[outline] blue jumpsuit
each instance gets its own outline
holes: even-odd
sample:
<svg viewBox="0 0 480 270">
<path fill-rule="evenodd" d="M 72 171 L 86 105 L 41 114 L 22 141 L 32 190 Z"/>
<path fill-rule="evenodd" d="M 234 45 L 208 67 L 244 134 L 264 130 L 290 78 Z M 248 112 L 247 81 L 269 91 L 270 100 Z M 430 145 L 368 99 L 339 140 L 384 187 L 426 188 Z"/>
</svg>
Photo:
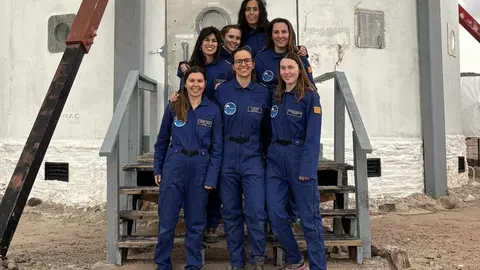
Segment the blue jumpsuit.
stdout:
<svg viewBox="0 0 480 270">
<path fill-rule="evenodd" d="M 207 76 L 207 84 L 205 90 L 205 95 L 212 101 L 214 100 L 215 84 L 231 80 L 234 76 L 234 75 L 231 63 L 224 60 L 213 61 L 213 62 L 206 64 L 204 68 L 206 72 Z M 184 74 L 179 67 L 177 71 L 177 75 L 181 80 L 180 85 L 180 89 L 182 89 Z"/>
<path fill-rule="evenodd" d="M 279 69 L 281 59 L 284 57 L 285 53 L 281 54 L 275 52 L 273 49 L 265 49 L 258 52 L 255 58 L 255 67 L 257 78 L 257 82 L 260 82 L 268 87 L 271 93 L 272 99 L 278 85 Z M 312 69 L 306 56 L 302 56 L 301 59 L 304 67 L 311 82 L 315 85 L 312 73 Z M 293 224 L 297 220 L 298 212 L 295 206 L 295 202 L 292 198 L 289 205 L 291 216 L 290 220 Z"/>
<path fill-rule="evenodd" d="M 298 103 L 294 90 L 283 94 L 281 103 L 274 101 L 270 112 L 272 129 L 272 142 L 268 149 L 267 155 L 266 178 L 267 193 L 266 197 L 269 220 L 273 231 L 286 253 L 286 264 L 298 264 L 302 257 L 292 230 L 288 223 L 288 191 L 291 190 L 296 203 L 307 245 L 307 251 L 311 270 L 326 269 L 326 264 L 322 220 L 319 208 L 320 196 L 318 189 L 317 169 L 319 158 L 320 139 L 322 118 L 319 94 L 315 91 L 307 91 L 304 98 Z M 311 178 L 305 181 L 299 181 L 299 176 Z"/>
<path fill-rule="evenodd" d="M 264 129 L 265 121 L 269 116 L 268 89 L 252 81 L 245 89 L 234 79 L 219 86 L 215 94 L 219 105 L 223 112 L 224 149 L 219 190 L 223 204 L 222 211 L 222 217 L 224 221 L 227 244 L 230 254 L 231 266 L 236 267 L 243 267 L 245 263 L 244 244 L 244 222 L 246 222 L 248 233 L 248 240 L 251 248 L 250 263 L 265 259 L 264 255 L 266 242 L 265 227 L 266 218 L 265 203 L 265 177 L 262 130 Z M 244 207 L 242 198 L 244 194 Z"/>
<path fill-rule="evenodd" d="M 208 195 L 208 191 L 203 186 L 216 187 L 218 177 L 221 165 L 222 153 L 222 132 L 221 113 L 217 105 L 204 97 L 200 105 L 194 110 L 190 107 L 187 114 L 187 121 L 185 122 L 176 119 L 174 114 L 169 105 L 165 110 L 155 148 L 154 157 L 154 175 L 161 175 L 160 192 L 158 204 L 159 225 L 158 230 L 158 241 L 155 251 L 155 262 L 158 266 L 157 270 L 172 269 L 170 257 L 173 249 L 175 228 L 177 224 L 180 210 L 183 204 L 185 217 L 186 231 L 185 245 L 187 262 L 185 269 L 200 269 L 202 265 L 203 232 L 206 224 L 206 217 L 205 212 Z"/>
<path fill-rule="evenodd" d="M 255 57 L 255 68 L 257 76 L 257 82 L 260 82 L 268 86 L 269 89 L 273 92 L 275 91 L 278 84 L 279 71 L 279 67 L 281 59 L 285 56 L 285 53 L 281 54 L 277 53 L 271 49 L 265 49 L 257 53 Z M 311 82 L 315 85 L 313 78 L 312 69 L 306 56 L 302 56 L 301 59 L 304 67 Z"/>
<path fill-rule="evenodd" d="M 221 48 L 220 55 L 220 60 L 224 60 L 230 63 L 234 62 L 233 61 L 233 55 L 222 46 Z M 188 64 L 188 61 L 181 61 L 178 66 L 177 69 L 177 77 L 181 78 L 183 75 L 183 73 L 180 67 L 183 64 Z"/>
<path fill-rule="evenodd" d="M 242 32 L 242 42 L 243 46 L 245 46 L 249 48 L 252 53 L 253 57 L 254 56 L 266 46 L 266 33 L 264 32 L 260 33 L 255 30 L 255 29 L 251 28 L 247 31 Z"/>
<path fill-rule="evenodd" d="M 222 46 L 221 48 L 220 57 L 221 60 L 224 60 L 230 63 L 233 63 L 233 58 L 232 54 L 228 51 Z"/>
<path fill-rule="evenodd" d="M 205 94 L 211 101 L 215 101 L 214 93 L 215 91 L 215 85 L 220 82 L 231 80 L 233 78 L 233 74 L 232 65 L 228 62 L 224 60 L 219 60 L 205 65 L 207 77 L 207 84 L 205 90 Z M 210 190 L 207 206 L 207 228 L 217 228 L 221 214 L 221 203 L 219 195 L 217 190 Z M 179 67 L 177 71 L 177 76 L 182 78 L 180 85 L 182 85 L 183 81 L 183 73 Z"/>
</svg>

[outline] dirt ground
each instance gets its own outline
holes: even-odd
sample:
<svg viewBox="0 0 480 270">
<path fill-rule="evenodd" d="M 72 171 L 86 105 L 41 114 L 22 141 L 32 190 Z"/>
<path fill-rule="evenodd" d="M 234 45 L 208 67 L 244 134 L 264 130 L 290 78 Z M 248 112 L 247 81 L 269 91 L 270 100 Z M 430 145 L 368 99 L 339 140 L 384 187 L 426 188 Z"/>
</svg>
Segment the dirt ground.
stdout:
<svg viewBox="0 0 480 270">
<path fill-rule="evenodd" d="M 382 205 L 379 210 L 374 212 L 371 217 L 372 233 L 372 242 L 375 248 L 380 250 L 397 248 L 406 252 L 413 269 L 480 269 L 480 183 L 451 190 L 449 196 L 437 201 L 420 194 L 413 195 L 408 198 L 389 204 Z M 135 254 L 133 258 L 146 258 L 146 260 L 134 260 L 121 268 L 105 265 L 106 251 L 106 212 L 102 209 L 72 209 L 54 205 L 41 204 L 34 207 L 27 206 L 10 247 L 8 258 L 15 260 L 19 269 L 43 270 L 48 269 L 93 269 L 100 270 L 123 269 L 135 269 L 140 270 L 155 269 L 151 259 L 151 252 Z M 329 269 L 396 269 L 384 258 L 377 255 L 360 266 L 349 262 L 329 260 Z M 205 269 L 228 269 L 227 255 L 225 251 L 211 251 L 207 252 L 208 264 Z M 176 251 L 175 257 L 182 259 L 181 251 Z M 175 269 L 181 269 L 181 260 Z"/>
</svg>

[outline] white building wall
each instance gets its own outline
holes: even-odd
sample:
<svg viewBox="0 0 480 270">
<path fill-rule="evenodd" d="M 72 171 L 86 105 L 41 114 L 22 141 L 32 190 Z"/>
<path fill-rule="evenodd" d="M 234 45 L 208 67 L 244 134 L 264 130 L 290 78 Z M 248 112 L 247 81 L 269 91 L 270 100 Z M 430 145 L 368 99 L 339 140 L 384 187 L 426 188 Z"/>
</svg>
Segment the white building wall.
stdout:
<svg viewBox="0 0 480 270">
<path fill-rule="evenodd" d="M 338 59 L 338 43 L 342 46 L 344 54 L 338 70 L 346 72 L 348 78 L 374 149 L 370 157 L 380 157 L 382 161 L 382 177 L 369 178 L 369 186 L 372 198 L 392 197 L 403 197 L 415 192 L 424 192 L 423 157 L 420 102 L 417 15 L 417 4 L 415 0 L 398 1 L 393 0 L 381 1 L 370 0 L 355 2 L 344 0 L 325 0 L 313 1 L 301 0 L 300 23 L 301 43 L 309 47 L 310 59 L 316 76 L 333 70 Z M 445 73 L 444 82 L 446 87 L 445 98 L 447 142 L 447 174 L 449 186 L 456 186 L 467 181 L 467 174 L 458 174 L 458 156 L 465 156 L 465 145 L 461 130 L 459 110 L 460 106 L 459 89 L 459 57 L 449 57 L 444 47 L 444 64 Z M 385 15 L 385 32 L 386 44 L 385 49 L 360 49 L 355 46 L 355 8 L 383 11 Z M 327 158 L 333 158 L 333 83 L 329 82 L 319 86 L 324 114 L 324 118 L 322 134 L 324 146 L 324 153 Z M 447 22 L 453 26 L 454 31 L 458 32 L 458 22 L 457 3 L 446 0 L 442 0 L 443 33 L 445 34 Z M 347 161 L 352 163 L 351 126 L 349 122 L 346 126 L 347 142 Z"/>
<path fill-rule="evenodd" d="M 463 134 L 461 118 L 460 71 L 460 57 L 461 53 L 459 50 L 460 45 L 458 37 L 461 26 L 459 23 L 458 6 L 457 1 L 441 0 L 442 22 L 442 43 L 443 61 L 444 77 L 443 81 L 444 85 L 445 118 L 446 138 L 447 164 L 447 173 L 448 187 L 451 188 L 466 184 L 468 181 L 468 173 L 458 173 L 458 166 L 459 164 L 458 157 L 462 156 L 466 158 L 466 147 L 465 138 Z"/>
<path fill-rule="evenodd" d="M 85 56 L 44 160 L 52 162 L 68 162 L 70 167 L 70 179 L 69 183 L 54 181 L 45 181 L 43 164 L 30 195 L 47 201 L 62 203 L 69 205 L 94 205 L 105 201 L 106 193 L 106 173 L 105 160 L 99 157 L 98 151 L 112 115 L 113 101 L 113 68 L 114 16 L 113 7 L 114 1 L 110 1 L 105 13 L 90 53 Z M 0 194 L 4 191 L 11 177 L 16 164 L 63 53 L 49 53 L 47 45 L 47 25 L 50 16 L 77 12 L 82 0 L 48 1 L 24 0 L 20 1 L 0 1 L 0 35 L 7 38 L 0 43 L 0 121 L 3 125 L 0 129 Z"/>
<path fill-rule="evenodd" d="M 380 157 L 382 161 L 382 177 L 369 178 L 370 197 L 374 198 L 383 197 L 399 197 L 423 191 L 423 161 L 421 131 L 418 48 L 416 8 L 416 0 L 402 1 L 381 1 L 369 0 L 365 1 L 331 0 L 308 1 L 302 0 L 300 42 L 308 47 L 310 55 L 310 62 L 314 67 L 315 76 L 332 71 L 338 59 L 338 43 L 344 51 L 343 59 L 337 69 L 346 73 L 374 150 L 370 157 Z M 386 45 L 384 49 L 360 49 L 355 46 L 355 8 L 383 11 L 385 15 L 385 33 Z M 324 117 L 322 135 L 324 146 L 324 157 L 333 158 L 333 132 L 334 128 L 333 107 L 333 82 L 318 85 L 321 97 Z M 347 149 L 346 161 L 353 164 L 352 145 L 350 121 L 346 113 L 346 145 Z M 354 179 L 352 173 L 350 179 Z"/>
</svg>

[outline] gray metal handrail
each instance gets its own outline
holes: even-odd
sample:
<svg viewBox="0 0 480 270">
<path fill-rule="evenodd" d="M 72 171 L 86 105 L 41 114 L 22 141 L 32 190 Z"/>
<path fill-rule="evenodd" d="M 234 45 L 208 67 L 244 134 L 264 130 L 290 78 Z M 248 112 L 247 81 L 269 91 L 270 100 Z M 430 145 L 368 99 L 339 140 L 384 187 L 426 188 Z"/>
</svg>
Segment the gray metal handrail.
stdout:
<svg viewBox="0 0 480 270">
<path fill-rule="evenodd" d="M 126 198 L 119 196 L 119 186 L 133 185 L 136 181 L 136 175 L 132 173 L 125 173 L 122 169 L 122 165 L 135 162 L 139 156 L 146 150 L 145 148 L 146 141 L 144 131 L 145 109 L 149 109 L 149 127 L 150 129 L 148 133 L 149 139 L 148 151 L 153 151 L 154 145 L 156 139 L 157 129 L 158 102 L 157 97 L 157 82 L 141 73 L 137 70 L 133 70 L 128 73 L 126 81 L 115 109 L 105 137 L 101 146 L 99 155 L 107 157 L 107 261 L 112 264 L 121 264 L 121 252 L 118 246 L 119 236 L 120 238 L 119 213 L 120 209 L 127 209 L 131 207 Z M 145 106 L 146 96 L 143 91 L 150 91 L 150 103 Z M 127 228 L 124 221 L 123 231 L 125 235 Z"/>
<path fill-rule="evenodd" d="M 345 106 L 349 115 L 353 129 L 357 135 L 358 139 L 361 149 L 370 153 L 372 152 L 372 147 L 362 119 L 357 105 L 354 98 L 353 93 L 344 72 L 335 71 L 335 72 L 324 73 L 313 80 L 317 83 L 324 82 L 331 79 L 335 79 L 335 84 L 338 84 L 338 87 L 342 94 L 344 100 Z"/>
<path fill-rule="evenodd" d="M 140 90 L 150 91 L 155 93 L 155 94 L 151 96 L 156 96 L 156 91 L 157 82 L 136 70 L 131 70 L 128 75 L 124 86 L 117 104 L 111 121 L 100 150 L 100 156 L 106 156 L 110 155 L 117 140 L 121 125 L 127 110 L 133 94 L 137 85 Z M 156 118 L 157 112 L 152 108 L 157 107 L 156 99 L 151 99 L 152 110 L 151 111 L 151 117 Z M 156 128 L 156 121 L 150 121 L 150 126 Z"/>
<path fill-rule="evenodd" d="M 352 125 L 354 168 L 356 208 L 357 213 L 356 234 L 362 241 L 362 245 L 357 253 L 357 262 L 361 263 L 364 258 L 371 258 L 371 240 L 370 227 L 369 204 L 368 186 L 367 153 L 372 153 L 372 147 L 362 119 L 346 76 L 344 72 L 335 71 L 323 74 L 313 79 L 317 83 L 321 83 L 334 78 L 335 85 L 334 100 L 334 161 L 338 163 L 345 163 L 345 108 L 347 111 Z M 337 177 L 337 185 L 343 185 L 342 176 L 343 172 L 339 171 Z M 348 200 L 345 196 L 343 200 Z"/>
</svg>

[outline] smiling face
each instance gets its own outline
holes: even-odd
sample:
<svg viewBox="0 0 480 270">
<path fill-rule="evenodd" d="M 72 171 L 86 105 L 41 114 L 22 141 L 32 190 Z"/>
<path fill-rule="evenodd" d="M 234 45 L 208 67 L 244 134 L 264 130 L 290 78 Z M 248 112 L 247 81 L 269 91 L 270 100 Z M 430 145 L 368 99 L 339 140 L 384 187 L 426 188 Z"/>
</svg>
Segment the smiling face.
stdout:
<svg viewBox="0 0 480 270">
<path fill-rule="evenodd" d="M 249 25 L 254 26 L 258 23 L 259 15 L 260 14 L 259 7 L 257 0 L 252 0 L 248 2 L 246 7 L 245 14 L 246 19 Z"/>
<path fill-rule="evenodd" d="M 198 97 L 202 95 L 204 91 L 205 87 L 206 84 L 205 79 L 203 74 L 199 72 L 194 72 L 190 74 L 189 75 L 186 80 L 185 85 L 186 88 L 189 96 L 194 97 Z"/>
<path fill-rule="evenodd" d="M 297 81 L 299 77 L 300 71 L 300 67 L 294 60 L 285 58 L 281 60 L 280 65 L 280 75 L 283 81 L 288 85 L 296 84 Z"/>
<path fill-rule="evenodd" d="M 206 57 L 207 56 L 214 57 L 214 55 L 218 48 L 218 41 L 215 36 L 214 34 L 210 34 L 204 39 L 203 39 L 201 47 L 202 51 Z"/>
<path fill-rule="evenodd" d="M 238 77 L 246 78 L 251 76 L 253 70 L 255 65 L 254 65 L 252 56 L 250 52 L 246 50 L 242 50 L 237 52 L 234 56 L 233 69 Z"/>
<path fill-rule="evenodd" d="M 278 22 L 273 25 L 272 34 L 272 38 L 276 47 L 280 49 L 283 49 L 287 48 L 289 42 L 289 38 L 290 36 L 288 26 L 287 24 L 282 22 Z"/>
<path fill-rule="evenodd" d="M 229 52 L 233 52 L 234 51 L 239 47 L 241 39 L 241 31 L 238 29 L 231 28 L 223 37 L 223 42 L 225 47 Z"/>
</svg>

